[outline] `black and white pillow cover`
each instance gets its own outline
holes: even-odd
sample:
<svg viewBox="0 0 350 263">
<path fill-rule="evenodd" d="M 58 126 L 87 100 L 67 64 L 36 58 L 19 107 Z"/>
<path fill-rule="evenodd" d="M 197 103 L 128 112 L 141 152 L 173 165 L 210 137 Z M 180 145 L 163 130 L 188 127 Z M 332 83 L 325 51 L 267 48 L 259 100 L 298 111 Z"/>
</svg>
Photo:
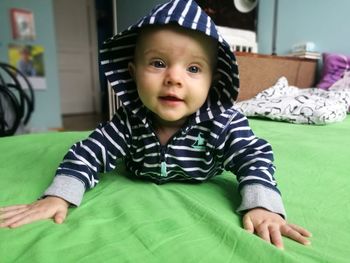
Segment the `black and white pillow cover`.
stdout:
<svg viewBox="0 0 350 263">
<path fill-rule="evenodd" d="M 344 102 L 346 110 L 349 115 L 350 111 L 350 71 L 348 71 L 344 73 L 343 77 L 336 82 L 329 88 L 329 92 L 328 93 L 330 98 L 341 100 Z"/>
<path fill-rule="evenodd" d="M 350 74 L 337 82 L 327 91 L 315 88 L 300 89 L 294 86 L 289 86 L 286 78 L 282 77 L 277 81 L 275 85 L 261 92 L 251 99 L 235 103 L 236 109 L 249 117 L 262 117 L 280 121 L 285 121 L 293 123 L 306 124 L 315 124 L 319 125 L 337 122 L 344 120 L 349 109 L 350 105 Z"/>
</svg>

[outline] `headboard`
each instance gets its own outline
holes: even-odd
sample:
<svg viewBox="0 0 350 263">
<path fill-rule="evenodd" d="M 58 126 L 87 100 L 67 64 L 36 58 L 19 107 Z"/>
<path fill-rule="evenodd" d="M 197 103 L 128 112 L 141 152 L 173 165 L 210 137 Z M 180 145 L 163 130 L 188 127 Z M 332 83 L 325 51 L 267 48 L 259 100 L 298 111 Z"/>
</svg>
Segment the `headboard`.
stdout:
<svg viewBox="0 0 350 263">
<path fill-rule="evenodd" d="M 240 90 L 238 100 L 245 100 L 254 97 L 255 95 L 263 90 L 268 88 L 275 84 L 278 79 L 283 76 L 287 78 L 289 84 L 301 88 L 312 87 L 315 83 L 315 74 L 317 66 L 317 60 L 313 59 L 301 58 L 285 56 L 278 56 L 257 54 L 242 52 L 235 52 L 239 68 L 240 84 Z"/>
</svg>

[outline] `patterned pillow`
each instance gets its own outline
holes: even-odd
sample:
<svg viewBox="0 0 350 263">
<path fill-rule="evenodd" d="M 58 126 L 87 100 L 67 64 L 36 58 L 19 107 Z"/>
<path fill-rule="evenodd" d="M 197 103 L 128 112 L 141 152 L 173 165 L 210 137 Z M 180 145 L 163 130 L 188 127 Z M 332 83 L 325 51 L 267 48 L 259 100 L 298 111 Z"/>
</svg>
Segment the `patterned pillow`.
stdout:
<svg viewBox="0 0 350 263">
<path fill-rule="evenodd" d="M 323 66 L 321 79 L 319 83 L 317 85 L 318 88 L 321 88 L 327 90 L 329 89 L 329 87 L 342 77 L 346 71 L 350 70 L 350 56 L 342 55 L 344 54 L 327 53 L 323 53 Z"/>
<path fill-rule="evenodd" d="M 300 89 L 296 87 L 288 85 L 288 81 L 285 77 L 281 77 L 275 85 L 261 92 L 251 99 L 238 102 L 234 105 L 236 109 L 248 117 L 260 117 L 280 121 L 285 121 L 293 123 L 322 125 L 341 121 L 345 119 L 346 117 L 348 106 L 347 106 L 342 94 L 315 88 Z"/>
<path fill-rule="evenodd" d="M 350 114 L 350 71 L 347 71 L 342 78 L 333 84 L 328 90 L 329 98 L 331 98 L 341 100 L 345 103 L 346 109 L 348 114 Z"/>
</svg>

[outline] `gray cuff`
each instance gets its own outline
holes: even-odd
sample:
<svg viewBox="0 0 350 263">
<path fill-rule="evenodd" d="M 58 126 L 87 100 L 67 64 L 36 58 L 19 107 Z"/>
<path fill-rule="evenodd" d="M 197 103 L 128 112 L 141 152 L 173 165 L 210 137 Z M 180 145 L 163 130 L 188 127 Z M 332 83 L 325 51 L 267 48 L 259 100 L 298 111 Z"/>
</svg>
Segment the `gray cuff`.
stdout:
<svg viewBox="0 0 350 263">
<path fill-rule="evenodd" d="M 241 213 L 246 210 L 248 210 L 259 207 L 264 208 L 272 212 L 279 214 L 285 218 L 286 218 L 286 214 L 282 200 L 282 199 L 279 193 L 271 189 L 259 184 L 255 184 L 253 185 L 247 185 L 242 188 L 241 192 L 242 200 L 241 204 L 237 210 L 237 212 Z"/>
<path fill-rule="evenodd" d="M 85 191 L 85 187 L 83 183 L 79 180 L 69 176 L 59 175 L 54 177 L 54 179 L 52 183 L 49 187 L 44 193 L 44 196 L 55 196 L 59 197 L 76 206 L 79 206 L 82 200 Z"/>
</svg>

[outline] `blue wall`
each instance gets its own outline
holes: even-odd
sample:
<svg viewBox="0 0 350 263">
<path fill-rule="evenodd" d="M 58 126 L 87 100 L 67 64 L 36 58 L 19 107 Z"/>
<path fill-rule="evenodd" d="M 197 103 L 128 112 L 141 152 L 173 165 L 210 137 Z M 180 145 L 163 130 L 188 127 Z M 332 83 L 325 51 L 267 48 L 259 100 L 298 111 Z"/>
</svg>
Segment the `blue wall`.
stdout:
<svg viewBox="0 0 350 263">
<path fill-rule="evenodd" d="M 279 0 L 278 17 L 277 42 L 277 54 L 282 55 L 289 53 L 293 45 L 301 42 L 310 41 L 316 43 L 316 49 L 321 52 L 337 52 L 350 54 L 350 27 L 347 20 L 350 8 L 350 0 L 345 0 Z M 259 0 L 258 31 L 259 53 L 267 54 L 271 54 L 272 50 L 272 37 L 273 15 L 274 0 Z M 163 3 L 167 0 L 151 0 L 147 1 L 127 0 L 117 0 L 118 22 L 118 29 L 122 30 L 142 16 L 146 14 L 155 4 Z"/>
<path fill-rule="evenodd" d="M 152 8 L 158 4 L 164 3 L 168 1 L 164 0 L 149 0 L 145 1 L 135 0 L 117 0 L 117 15 L 118 31 L 122 31 L 126 29 L 132 24 L 133 24 L 138 21 L 141 17 L 145 16 Z"/>
<path fill-rule="evenodd" d="M 350 0 L 336 0 L 332 1 L 326 0 L 279 0 L 278 17 L 277 46 L 277 54 L 285 54 L 289 52 L 293 44 L 308 41 L 314 42 L 318 51 L 323 52 L 334 52 L 350 54 L 350 28 L 348 20 L 350 7 Z M 259 5 L 258 33 L 259 49 L 259 53 L 271 54 L 272 27 L 273 7 L 274 0 L 260 0 Z"/>
<path fill-rule="evenodd" d="M 60 95 L 58 79 L 58 73 L 57 58 L 53 11 L 53 4 L 51 0 L 0 0 L 0 61 L 8 63 L 8 43 L 38 45 L 44 46 L 44 61 L 47 89 L 45 90 L 39 90 L 35 91 L 35 101 L 36 99 L 35 111 L 31 119 L 29 126 L 36 130 L 45 130 L 49 128 L 58 128 L 62 126 L 60 103 Z M 36 39 L 33 41 L 16 41 L 12 39 L 12 34 L 10 24 L 10 15 L 9 10 L 12 8 L 18 8 L 32 11 L 34 15 L 36 35 Z"/>
</svg>

